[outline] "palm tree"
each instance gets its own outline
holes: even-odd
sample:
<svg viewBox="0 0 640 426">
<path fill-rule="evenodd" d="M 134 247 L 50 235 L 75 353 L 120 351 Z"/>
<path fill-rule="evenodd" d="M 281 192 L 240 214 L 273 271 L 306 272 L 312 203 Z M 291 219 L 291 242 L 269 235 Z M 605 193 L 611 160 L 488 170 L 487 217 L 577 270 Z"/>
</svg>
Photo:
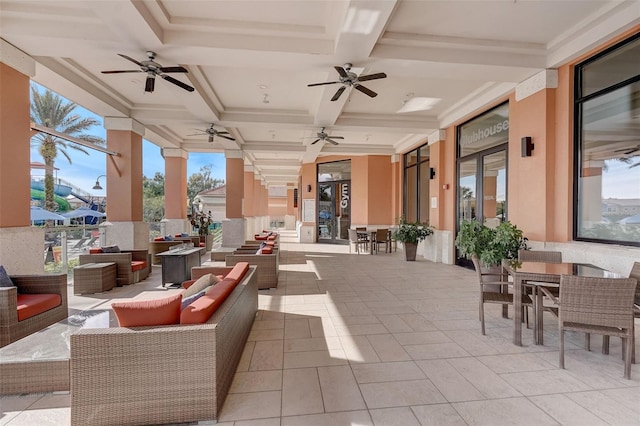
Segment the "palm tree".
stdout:
<svg viewBox="0 0 640 426">
<path fill-rule="evenodd" d="M 101 123 L 90 117 L 83 117 L 73 112 L 77 106 L 75 103 L 69 102 L 46 88 L 41 94 L 35 86 L 31 87 L 32 100 L 30 110 L 30 121 L 57 131 L 97 145 L 104 145 L 104 139 L 93 135 L 82 133 L 93 126 Z M 37 148 L 45 163 L 45 203 L 44 208 L 51 211 L 55 211 L 57 206 L 54 200 L 54 187 L 53 176 L 54 164 L 58 154 L 62 154 L 71 165 L 72 161 L 66 149 L 73 149 L 88 154 L 83 147 L 60 138 L 42 133 L 38 133 L 31 138 L 31 145 Z"/>
</svg>

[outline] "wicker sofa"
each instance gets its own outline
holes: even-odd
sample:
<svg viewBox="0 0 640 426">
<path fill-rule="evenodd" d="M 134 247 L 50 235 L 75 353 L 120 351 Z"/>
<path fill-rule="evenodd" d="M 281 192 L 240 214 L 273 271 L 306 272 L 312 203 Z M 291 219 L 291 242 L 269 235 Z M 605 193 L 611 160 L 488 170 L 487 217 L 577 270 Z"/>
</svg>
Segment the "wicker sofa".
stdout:
<svg viewBox="0 0 640 426">
<path fill-rule="evenodd" d="M 82 265 L 90 263 L 99 263 L 112 262 L 116 263 L 117 274 L 116 283 L 117 286 L 128 285 L 138 282 L 147 278 L 151 271 L 151 257 L 147 249 L 139 249 L 137 250 L 122 250 L 118 253 L 101 253 L 85 254 L 79 255 L 79 264 Z M 142 265 L 140 262 L 144 262 Z"/>
<path fill-rule="evenodd" d="M 10 277 L 16 287 L 0 287 L 0 348 L 29 335 L 68 317 L 67 288 L 67 274 L 51 274 L 49 275 L 15 275 Z M 21 320 L 18 319 L 18 293 L 21 295 L 42 294 L 60 295 L 60 305 Z"/>
<path fill-rule="evenodd" d="M 96 329 L 84 329 L 71 336 L 71 425 L 153 424 L 182 423 L 216 419 L 228 392 L 256 314 L 258 301 L 256 269 L 253 265 L 205 324 Z M 231 268 L 220 268 L 212 272 L 225 275 Z"/>
<path fill-rule="evenodd" d="M 225 262 L 227 266 L 232 266 L 240 262 L 247 262 L 251 265 L 257 266 L 258 272 L 258 288 L 262 289 L 277 288 L 279 268 L 279 250 L 273 247 L 273 253 L 269 254 L 256 254 L 257 249 L 245 249 L 241 248 L 236 250 L 231 254 L 225 256 Z"/>
</svg>

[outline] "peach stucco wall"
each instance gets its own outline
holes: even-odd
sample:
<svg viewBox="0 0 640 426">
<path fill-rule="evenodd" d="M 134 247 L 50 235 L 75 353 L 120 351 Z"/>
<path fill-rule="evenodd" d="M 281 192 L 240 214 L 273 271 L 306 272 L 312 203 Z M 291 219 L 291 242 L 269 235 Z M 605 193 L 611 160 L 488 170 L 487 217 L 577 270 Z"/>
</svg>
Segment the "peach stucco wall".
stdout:
<svg viewBox="0 0 640 426">
<path fill-rule="evenodd" d="M 165 157 L 165 217 L 168 219 L 186 219 L 187 215 L 187 159 L 182 157 Z"/>
<path fill-rule="evenodd" d="M 231 219 L 242 218 L 242 206 L 244 195 L 244 160 L 241 158 L 226 158 L 226 218 Z"/>
<path fill-rule="evenodd" d="M 289 215 L 295 216 L 297 208 L 295 207 L 294 206 L 294 189 L 294 187 L 287 188 L 287 199 L 286 214 Z"/>
<path fill-rule="evenodd" d="M 0 227 L 18 227 L 30 225 L 30 143 L 30 131 L 29 120 L 30 114 L 29 77 L 0 62 L 0 210 Z"/>
<path fill-rule="evenodd" d="M 255 216 L 254 210 L 254 180 L 254 172 L 244 172 L 244 217 L 251 217 Z"/>
<path fill-rule="evenodd" d="M 388 201 L 392 199 L 392 168 L 390 156 L 366 156 L 367 163 L 368 177 L 366 180 L 368 205 L 367 208 L 367 219 L 366 224 L 375 225 L 389 225 L 393 224 L 392 209 L 392 204 Z M 354 182 L 354 178 L 352 174 L 352 182 Z"/>
<path fill-rule="evenodd" d="M 316 199 L 316 163 L 309 163 L 307 164 L 303 164 L 301 168 L 301 185 L 300 192 L 302 201 L 302 205 L 300 206 L 299 211 L 302 211 L 302 207 L 305 199 Z M 308 185 L 311 185 L 312 190 L 309 193 L 307 189 Z M 310 225 L 314 222 L 303 222 L 305 224 Z M 302 220 L 302 217 L 299 219 Z"/>
<path fill-rule="evenodd" d="M 134 132 L 122 130 L 107 130 L 107 147 L 120 155 L 108 157 L 106 162 L 107 176 L 107 199 L 112 201 L 111 207 L 107 204 L 107 211 L 110 222 L 138 222 L 143 220 L 142 171 L 142 136 Z M 113 200 L 118 200 L 114 205 Z"/>
</svg>

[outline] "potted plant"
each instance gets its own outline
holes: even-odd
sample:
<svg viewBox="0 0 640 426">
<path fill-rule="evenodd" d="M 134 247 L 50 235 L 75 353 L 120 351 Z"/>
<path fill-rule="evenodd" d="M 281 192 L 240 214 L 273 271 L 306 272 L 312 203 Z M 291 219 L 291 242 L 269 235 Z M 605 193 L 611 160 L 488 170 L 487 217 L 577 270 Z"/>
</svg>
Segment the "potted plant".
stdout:
<svg viewBox="0 0 640 426">
<path fill-rule="evenodd" d="M 519 229 L 513 224 L 508 221 L 503 222 L 495 228 L 491 228 L 476 221 L 462 221 L 455 243 L 461 256 L 467 259 L 471 259 L 473 255 L 477 255 L 484 267 L 489 267 L 498 266 L 503 259 L 517 259 L 519 249 L 527 249 L 527 238 L 523 236 L 523 231 Z"/>
<path fill-rule="evenodd" d="M 402 242 L 404 246 L 405 256 L 407 261 L 415 261 L 416 253 L 418 244 L 429 236 L 433 234 L 433 228 L 427 224 L 416 222 L 407 222 L 403 217 L 399 223 L 398 227 L 394 232 L 394 238 L 398 241 Z"/>
</svg>

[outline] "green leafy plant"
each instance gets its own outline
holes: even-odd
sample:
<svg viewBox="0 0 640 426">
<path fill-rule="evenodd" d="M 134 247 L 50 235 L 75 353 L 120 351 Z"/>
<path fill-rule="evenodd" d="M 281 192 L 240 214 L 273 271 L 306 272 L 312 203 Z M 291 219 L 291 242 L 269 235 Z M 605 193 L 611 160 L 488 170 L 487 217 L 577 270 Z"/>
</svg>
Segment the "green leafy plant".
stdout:
<svg viewBox="0 0 640 426">
<path fill-rule="evenodd" d="M 523 231 L 519 229 L 513 224 L 508 221 L 503 222 L 495 228 L 490 228 L 476 221 L 462 221 L 455 243 L 460 255 L 465 258 L 470 259 L 475 254 L 485 266 L 490 266 L 499 265 L 503 259 L 517 259 L 519 249 L 528 249 L 527 244 L 528 239 L 523 235 Z"/>
<path fill-rule="evenodd" d="M 394 239 L 403 243 L 419 243 L 425 239 L 434 232 L 432 227 L 427 224 L 416 222 L 406 222 L 403 217 L 399 222 L 398 229 L 394 231 Z"/>
</svg>

